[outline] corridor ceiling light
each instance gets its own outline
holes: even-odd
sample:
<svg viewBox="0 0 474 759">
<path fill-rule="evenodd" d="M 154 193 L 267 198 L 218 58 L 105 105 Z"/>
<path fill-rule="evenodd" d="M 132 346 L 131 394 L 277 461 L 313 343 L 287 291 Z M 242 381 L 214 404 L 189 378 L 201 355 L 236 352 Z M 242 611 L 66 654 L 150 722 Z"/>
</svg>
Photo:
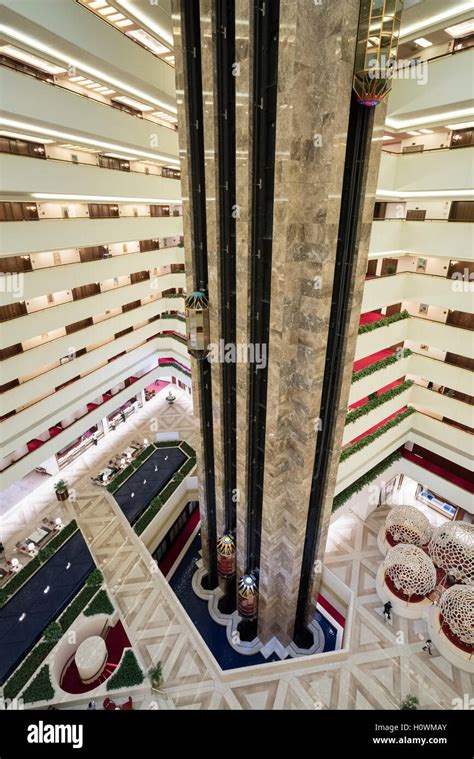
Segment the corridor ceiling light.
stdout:
<svg viewBox="0 0 474 759">
<path fill-rule="evenodd" d="M 146 14 L 139 8 L 134 0 L 116 0 L 117 4 L 121 6 L 146 27 L 157 34 L 159 38 L 163 39 L 171 48 L 173 45 L 173 37 L 167 29 L 160 25 L 152 18 Z"/>
<path fill-rule="evenodd" d="M 402 199 L 417 198 L 427 198 L 431 197 L 442 198 L 474 198 L 474 190 L 458 190 L 446 191 L 442 190 L 436 191 L 396 191 L 376 190 L 376 197 L 385 197 Z"/>
<path fill-rule="evenodd" d="M 38 200 L 48 200 L 52 201 L 57 200 L 68 200 L 78 202 L 93 202 L 116 203 L 128 204 L 131 203 L 156 204 L 170 204 L 181 205 L 181 200 L 177 199 L 155 198 L 132 198 L 124 196 L 119 197 L 111 196 L 75 195 L 66 194 L 44 193 L 31 193 L 32 197 Z"/>
<path fill-rule="evenodd" d="M 469 121 L 471 122 L 465 122 L 454 124 L 450 124 L 446 125 L 447 128 L 451 130 L 456 130 L 463 129 L 474 128 L 474 121 Z"/>
<path fill-rule="evenodd" d="M 107 20 L 115 23 L 118 21 L 125 19 L 125 18 L 124 14 L 120 13 L 116 13 L 113 15 L 109 16 Z"/>
<path fill-rule="evenodd" d="M 79 83 L 85 81 L 86 81 L 86 77 L 80 75 L 76 75 L 76 76 L 69 77 L 69 81 L 75 83 Z"/>
<path fill-rule="evenodd" d="M 419 130 L 421 134 L 432 134 L 434 133 L 433 130 L 429 129 L 426 129 L 424 128 Z"/>
<path fill-rule="evenodd" d="M 407 131 L 407 135 L 408 134 L 411 136 L 420 136 L 420 132 L 418 131 L 413 130 L 411 131 Z"/>
<path fill-rule="evenodd" d="M 117 10 L 111 6 L 107 6 L 98 9 L 99 14 L 103 16 L 108 16 L 113 13 Z"/>
<path fill-rule="evenodd" d="M 30 141 L 39 141 L 45 144 L 49 144 L 54 142 L 54 140 L 43 138 L 39 136 L 33 136 L 15 132 L 13 132 L 1 129 L 0 134 L 2 136 L 18 139 Z"/>
<path fill-rule="evenodd" d="M 445 31 L 451 36 L 455 38 L 459 38 L 474 32 L 474 18 L 446 28 L 445 27 Z"/>
<path fill-rule="evenodd" d="M 472 9 L 472 0 L 468 0 L 467 2 L 462 2 L 446 10 L 436 14 L 430 17 L 421 19 L 410 26 L 402 26 L 399 37 L 404 38 L 418 31 L 443 22 L 451 18 L 453 18 Z"/>
<path fill-rule="evenodd" d="M 138 41 L 157 55 L 160 55 L 164 53 L 170 52 L 168 48 L 142 29 L 136 29 L 138 30 L 133 30 L 126 33 L 126 35 Z"/>
<path fill-rule="evenodd" d="M 135 156 L 151 159 L 155 161 L 163 161 L 169 164 L 180 165 L 179 159 L 170 158 L 157 153 L 151 153 L 97 140 L 93 140 L 81 136 L 60 132 L 55 130 L 37 127 L 34 125 L 27 124 L 14 120 L 1 118 L 0 123 L 0 129 L 2 125 L 15 128 L 26 129 L 35 133 L 46 134 L 63 140 L 82 143 L 96 147 L 105 148 L 109 150 L 119 151 L 123 151 Z"/>
<path fill-rule="evenodd" d="M 422 37 L 421 37 L 414 40 L 414 43 L 423 48 L 427 48 L 433 45 L 433 43 L 426 39 Z"/>
<path fill-rule="evenodd" d="M 125 20 L 115 22 L 117 27 L 123 28 L 128 26 L 133 25 L 134 22 L 132 20 L 128 19 L 123 19 Z"/>
<path fill-rule="evenodd" d="M 147 105 L 127 96 L 118 96 L 114 98 L 114 101 L 119 102 L 125 105 L 128 105 L 133 108 L 138 110 L 147 112 L 149 111 L 153 111 L 153 107 Z"/>
<path fill-rule="evenodd" d="M 117 89 L 139 97 L 171 113 L 177 113 L 176 107 L 167 104 L 155 97 L 129 86 L 128 84 L 93 67 L 45 44 L 38 39 L 24 33 L 18 29 L 4 24 L 0 24 L 0 34 L 5 35 L 34 48 L 41 52 L 54 57 L 66 63 L 68 67 L 73 66 L 100 80 L 108 83 Z"/>
<path fill-rule="evenodd" d="M 387 141 L 395 139 L 395 137 L 394 136 L 384 135 L 382 138 L 383 141 Z"/>
<path fill-rule="evenodd" d="M 130 157 L 128 157 L 128 156 L 116 153 L 107 152 L 107 153 L 102 154 L 107 157 L 113 157 L 124 160 L 129 161 L 130 161 Z"/>
<path fill-rule="evenodd" d="M 394 129 L 403 130 L 408 127 L 422 126 L 426 124 L 434 123 L 439 121 L 457 118 L 474 116 L 474 108 L 465 108 L 454 111 L 436 114 L 405 120 L 395 118 L 387 117 L 386 121 L 386 125 Z"/>
<path fill-rule="evenodd" d="M 56 74 L 65 73 L 67 69 L 51 63 L 35 55 L 29 53 L 9 44 L 0 46 L 0 52 L 8 56 L 33 66 L 47 73 Z"/>
<path fill-rule="evenodd" d="M 107 4 L 106 0 L 91 0 L 93 1 L 89 3 L 89 7 L 95 10 L 96 9 L 103 8 L 101 7 L 107 6 Z"/>
</svg>

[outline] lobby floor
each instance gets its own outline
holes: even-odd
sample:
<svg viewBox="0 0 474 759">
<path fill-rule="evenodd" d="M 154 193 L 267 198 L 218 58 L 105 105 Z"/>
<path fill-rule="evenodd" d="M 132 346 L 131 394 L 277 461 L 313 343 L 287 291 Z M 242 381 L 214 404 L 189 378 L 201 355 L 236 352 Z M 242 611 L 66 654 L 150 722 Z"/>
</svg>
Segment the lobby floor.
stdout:
<svg viewBox="0 0 474 759">
<path fill-rule="evenodd" d="M 153 416 L 158 422 L 160 431 L 177 430 L 192 445 L 197 444 L 190 395 L 176 389 L 177 402 L 169 409 L 162 392 L 126 424 L 76 461 L 62 474 L 75 489 L 76 501 L 67 505 L 78 522 L 90 551 L 103 573 L 108 590 L 121 613 L 121 619 L 144 671 L 160 659 L 163 667 L 163 693 L 157 694 L 150 690 L 135 699 L 135 708 L 157 709 L 398 709 L 400 702 L 408 693 L 419 697 L 420 709 L 453 709 L 453 699 L 473 693 L 474 677 L 457 669 L 435 651 L 431 657 L 421 650 L 427 632 L 425 623 L 403 619 L 394 614 L 391 624 L 384 621 L 381 603 L 375 588 L 375 577 L 382 558 L 377 545 L 377 534 L 386 515 L 386 509 L 376 509 L 365 522 L 353 513 L 343 514 L 330 528 L 326 559 L 327 567 L 355 592 L 355 604 L 349 655 L 344 660 L 334 659 L 334 654 L 324 653 L 318 656 L 228 671 L 224 676 L 148 551 L 128 523 L 113 498 L 103 490 L 91 485 L 90 479 L 109 458 L 139 433 L 148 436 Z M 42 518 L 57 507 L 52 487 L 49 483 L 9 512 L 2 521 L 2 530 L 12 532 L 25 527 L 37 516 Z"/>
</svg>

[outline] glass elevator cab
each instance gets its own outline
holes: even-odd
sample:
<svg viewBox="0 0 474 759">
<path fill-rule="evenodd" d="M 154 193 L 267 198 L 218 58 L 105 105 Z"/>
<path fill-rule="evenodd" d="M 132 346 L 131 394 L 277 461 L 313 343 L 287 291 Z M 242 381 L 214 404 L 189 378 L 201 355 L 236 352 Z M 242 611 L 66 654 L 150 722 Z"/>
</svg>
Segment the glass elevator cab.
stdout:
<svg viewBox="0 0 474 759">
<path fill-rule="evenodd" d="M 207 355 L 209 351 L 210 336 L 209 305 L 208 297 L 205 292 L 199 290 L 192 293 L 186 297 L 185 303 L 187 336 L 187 345 L 189 353 L 195 358 L 202 361 Z"/>
<path fill-rule="evenodd" d="M 391 82 L 396 64 L 403 0 L 363 0 L 361 6 L 356 52 L 353 84 L 359 103 L 368 106 L 374 106 L 381 102 L 388 93 L 391 87 Z"/>
</svg>

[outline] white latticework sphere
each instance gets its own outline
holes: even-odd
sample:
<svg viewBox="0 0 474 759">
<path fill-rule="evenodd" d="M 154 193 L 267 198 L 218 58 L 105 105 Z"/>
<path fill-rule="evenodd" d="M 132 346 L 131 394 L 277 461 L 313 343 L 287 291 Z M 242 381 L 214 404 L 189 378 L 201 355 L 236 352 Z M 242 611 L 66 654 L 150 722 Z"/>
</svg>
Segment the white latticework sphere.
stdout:
<svg viewBox="0 0 474 759">
<path fill-rule="evenodd" d="M 396 588 L 407 596 L 417 595 L 425 596 L 433 590 L 436 584 L 436 570 L 431 559 L 422 549 L 417 546 L 406 544 L 399 544 L 389 550 L 383 564 L 384 572 L 393 582 Z"/>
<path fill-rule="evenodd" d="M 445 570 L 447 574 L 452 575 L 457 581 L 473 585 L 474 581 L 474 525 L 458 521 L 442 524 L 434 531 L 428 547 L 429 552 L 435 564 Z"/>
<path fill-rule="evenodd" d="M 459 637 L 464 642 L 468 644 L 474 645 L 474 589 L 472 586 L 460 585 L 454 585 L 443 593 L 440 600 L 440 609 L 445 621 L 449 626 L 453 633 Z"/>
<path fill-rule="evenodd" d="M 431 536 L 432 530 L 430 523 L 424 513 L 415 507 L 408 505 L 402 505 L 391 509 L 386 519 L 385 524 L 386 531 L 389 531 L 394 540 L 398 543 L 406 543 L 420 546 L 425 545 L 429 542 Z"/>
</svg>

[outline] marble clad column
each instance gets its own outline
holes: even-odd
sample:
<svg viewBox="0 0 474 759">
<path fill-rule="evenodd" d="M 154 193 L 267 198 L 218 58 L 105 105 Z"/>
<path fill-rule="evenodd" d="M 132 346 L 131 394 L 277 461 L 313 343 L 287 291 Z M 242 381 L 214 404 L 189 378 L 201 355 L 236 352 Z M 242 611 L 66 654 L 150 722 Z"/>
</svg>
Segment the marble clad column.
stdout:
<svg viewBox="0 0 474 759">
<path fill-rule="evenodd" d="M 361 216 L 360 228 L 353 273 L 351 293 L 346 316 L 347 329 L 344 350 L 344 368 L 340 382 L 338 416 L 331 443 L 331 464 L 325 490 L 324 510 L 319 527 L 319 536 L 316 556 L 319 566 L 323 566 L 326 544 L 335 490 L 339 460 L 351 386 L 353 366 L 356 347 L 368 256 L 370 238 L 373 220 L 373 214 L 383 141 L 379 138 L 383 136 L 387 105 L 385 101 L 376 107 L 373 136 L 377 140 L 372 143 L 369 159 L 366 166 L 365 187 L 365 196 Z M 314 615 L 321 577 L 320 572 L 315 572 L 311 591 L 307 605 L 308 618 Z"/>
<path fill-rule="evenodd" d="M 239 214 L 236 226 L 236 273 L 237 305 L 236 324 L 237 344 L 243 346 L 249 344 L 249 316 L 250 302 L 249 281 L 250 259 L 251 212 L 250 208 L 251 198 L 252 169 L 250 147 L 252 107 L 251 96 L 251 75 L 252 67 L 250 38 L 252 21 L 250 0 L 236 0 L 236 59 L 238 76 L 236 82 L 236 191 Z M 237 363 L 237 498 L 237 579 L 247 571 L 246 556 L 247 481 L 248 461 L 248 365 L 244 363 Z"/>
<path fill-rule="evenodd" d="M 181 16 L 180 12 L 181 0 L 172 0 L 172 12 L 175 62 L 175 71 L 179 134 L 179 151 L 181 175 L 181 186 L 183 209 L 183 222 L 184 244 L 186 276 L 186 287 L 188 294 L 195 289 L 194 279 L 193 252 L 194 240 L 192 220 L 192 195 L 190 191 L 189 158 L 189 122 L 187 116 L 187 109 L 184 96 L 185 70 L 186 62 L 183 56 L 183 40 L 184 28 L 181 24 Z M 189 355 L 192 375 L 193 414 L 200 432 L 197 438 L 196 450 L 197 458 L 198 486 L 201 521 L 202 554 L 204 565 L 208 567 L 207 515 L 205 507 L 205 478 L 203 469 L 202 442 L 202 411 L 200 405 L 200 381 L 197 361 Z"/>
<path fill-rule="evenodd" d="M 358 0 L 337 0 L 319 5 L 303 0 L 281 1 L 280 19 L 275 186 L 268 391 L 260 578 L 259 620 L 258 635 L 265 642 L 275 635 L 284 644 L 292 641 L 314 461 L 333 282 L 343 173 L 359 8 Z M 333 470 L 337 469 L 338 451 L 336 447 Z"/>
<path fill-rule="evenodd" d="M 218 223 L 218 183 L 217 129 L 215 109 L 217 102 L 215 95 L 216 62 L 215 57 L 215 25 L 213 12 L 214 0 L 200 0 L 201 32 L 201 52 L 204 130 L 206 201 L 208 252 L 208 279 L 210 310 L 210 343 L 218 346 L 221 335 L 220 326 L 220 265 Z M 214 459 L 217 529 L 218 537 L 225 531 L 224 495 L 223 429 L 222 416 L 222 379 L 220 363 L 211 362 L 214 444 Z"/>
</svg>

